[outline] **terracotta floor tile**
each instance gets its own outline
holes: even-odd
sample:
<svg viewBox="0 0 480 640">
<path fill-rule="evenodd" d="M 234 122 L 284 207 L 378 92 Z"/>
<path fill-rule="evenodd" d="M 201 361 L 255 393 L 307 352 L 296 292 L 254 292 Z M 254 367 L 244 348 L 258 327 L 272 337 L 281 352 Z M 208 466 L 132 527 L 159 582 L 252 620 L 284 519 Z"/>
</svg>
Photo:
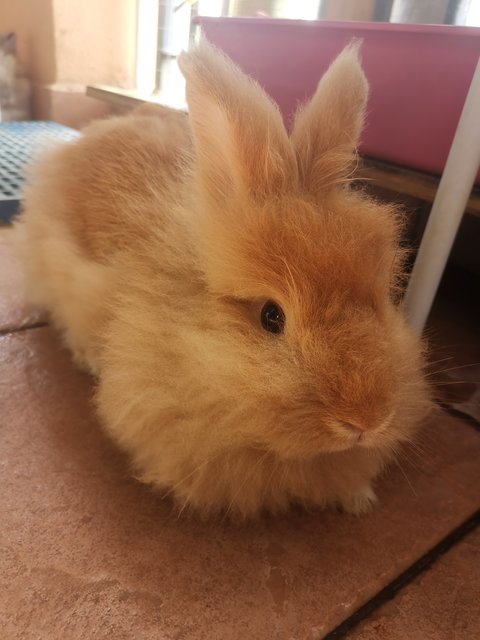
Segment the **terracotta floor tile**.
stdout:
<svg viewBox="0 0 480 640">
<path fill-rule="evenodd" d="M 406 587 L 391 601 L 382 606 L 363 624 L 348 634 L 350 640 L 472 640 L 480 637 L 480 529 L 479 527 L 445 555 L 439 558 L 431 568 Z"/>
<path fill-rule="evenodd" d="M 100 432 L 89 405 L 91 386 L 89 378 L 73 369 L 55 334 L 45 328 L 7 335 L 0 338 L 0 363 L 2 426 L 0 433 L 0 501 L 2 548 L 0 555 L 0 624 L 2 640 L 90 640 L 316 640 L 337 625 L 474 511 L 478 505 L 480 436 L 474 429 L 442 414 L 433 419 L 423 438 L 424 459 L 391 471 L 378 488 L 380 506 L 370 515 L 360 519 L 332 512 L 309 514 L 294 512 L 287 516 L 240 527 L 225 523 L 204 524 L 174 516 L 169 504 L 130 477 L 126 461 Z"/>
<path fill-rule="evenodd" d="M 21 268 L 11 240 L 11 230 L 3 228 L 0 234 L 0 332 L 26 327 L 46 320 L 46 316 L 26 303 L 24 299 L 24 286 Z"/>
</svg>

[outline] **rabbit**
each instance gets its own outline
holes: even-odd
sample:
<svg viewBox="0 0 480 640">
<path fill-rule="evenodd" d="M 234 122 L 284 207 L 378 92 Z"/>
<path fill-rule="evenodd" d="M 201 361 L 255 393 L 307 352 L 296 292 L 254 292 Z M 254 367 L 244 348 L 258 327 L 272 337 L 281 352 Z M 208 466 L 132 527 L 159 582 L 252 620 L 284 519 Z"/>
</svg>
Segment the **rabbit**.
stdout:
<svg viewBox="0 0 480 640">
<path fill-rule="evenodd" d="M 406 325 L 396 294 L 403 270 L 398 211 L 352 187 L 352 170 L 369 91 L 356 44 L 347 46 L 327 69 L 310 101 L 299 109 L 288 134 L 279 111 L 263 89 L 203 38 L 191 51 L 182 53 L 178 62 L 185 79 L 188 114 L 148 108 L 90 125 L 79 139 L 52 151 L 32 169 L 16 231 L 32 300 L 49 311 L 78 364 L 96 375 L 95 405 L 101 424 L 117 445 L 130 455 L 136 477 L 173 498 L 177 506 L 200 515 L 250 519 L 299 505 L 308 509 L 334 507 L 356 515 L 367 512 L 376 500 L 372 483 L 405 442 L 411 440 L 431 404 L 425 379 L 423 345 Z"/>
</svg>

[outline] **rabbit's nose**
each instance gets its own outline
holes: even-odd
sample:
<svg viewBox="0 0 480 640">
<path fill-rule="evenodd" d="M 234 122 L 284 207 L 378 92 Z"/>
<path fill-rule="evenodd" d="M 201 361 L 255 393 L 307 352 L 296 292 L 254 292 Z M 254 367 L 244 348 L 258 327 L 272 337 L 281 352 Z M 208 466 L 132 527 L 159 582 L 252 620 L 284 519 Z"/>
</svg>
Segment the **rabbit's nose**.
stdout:
<svg viewBox="0 0 480 640">
<path fill-rule="evenodd" d="M 367 432 L 382 432 L 388 427 L 392 420 L 395 411 L 390 411 L 386 416 L 380 419 L 376 416 L 364 416 L 344 419 L 341 422 L 345 430 L 352 434 L 357 436 L 359 440 L 362 439 L 363 434 Z"/>
<path fill-rule="evenodd" d="M 347 422 L 343 422 L 343 426 L 348 430 L 354 433 L 359 434 L 360 434 L 368 430 L 370 428 L 366 425 L 365 425 L 358 421 L 359 422 L 353 422 L 349 421 Z"/>
</svg>

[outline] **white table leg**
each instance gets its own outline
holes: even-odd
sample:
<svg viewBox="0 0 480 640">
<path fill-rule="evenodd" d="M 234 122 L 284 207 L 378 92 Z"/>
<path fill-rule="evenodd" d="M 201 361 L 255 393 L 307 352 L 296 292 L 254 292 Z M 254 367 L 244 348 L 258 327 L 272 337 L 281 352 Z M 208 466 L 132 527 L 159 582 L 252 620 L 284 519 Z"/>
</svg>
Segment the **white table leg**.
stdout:
<svg viewBox="0 0 480 640">
<path fill-rule="evenodd" d="M 480 59 L 479 59 L 450 150 L 429 217 L 404 300 L 404 309 L 409 323 L 417 333 L 421 335 L 429 313 L 459 226 L 480 165 Z"/>
</svg>

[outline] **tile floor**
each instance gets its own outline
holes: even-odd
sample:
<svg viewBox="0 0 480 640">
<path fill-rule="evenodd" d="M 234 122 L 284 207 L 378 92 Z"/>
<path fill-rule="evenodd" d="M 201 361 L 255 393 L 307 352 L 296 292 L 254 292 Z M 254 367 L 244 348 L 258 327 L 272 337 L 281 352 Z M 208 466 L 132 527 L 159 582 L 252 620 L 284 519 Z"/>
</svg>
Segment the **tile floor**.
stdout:
<svg viewBox="0 0 480 640">
<path fill-rule="evenodd" d="M 352 640 L 402 640 L 409 639 L 428 640 L 474 639 L 479 637 L 480 623 L 480 579 L 478 575 L 480 568 L 480 528 L 477 527 L 447 553 L 437 559 L 433 565 L 397 594 L 395 598 L 380 607 L 347 636 Z"/>
<path fill-rule="evenodd" d="M 204 524 L 175 516 L 169 504 L 130 477 L 127 461 L 103 435 L 91 409 L 92 380 L 75 369 L 55 334 L 22 299 L 21 275 L 16 266 L 8 230 L 0 233 L 0 484 L 0 638 L 6 640 L 317 640 L 321 638 L 469 640 L 480 636 L 480 536 L 472 525 L 480 520 L 480 434 L 473 425 L 439 410 L 424 428 L 420 441 L 423 454 L 413 452 L 401 467 L 394 468 L 379 482 L 380 507 L 361 519 L 332 512 L 309 514 L 299 512 L 241 527 L 225 523 Z M 444 314 L 437 308 L 433 324 L 441 350 Z M 478 343 L 478 335 L 462 334 L 471 357 Z M 424 569 L 395 591 L 400 576 L 410 575 L 412 566 Z"/>
</svg>

